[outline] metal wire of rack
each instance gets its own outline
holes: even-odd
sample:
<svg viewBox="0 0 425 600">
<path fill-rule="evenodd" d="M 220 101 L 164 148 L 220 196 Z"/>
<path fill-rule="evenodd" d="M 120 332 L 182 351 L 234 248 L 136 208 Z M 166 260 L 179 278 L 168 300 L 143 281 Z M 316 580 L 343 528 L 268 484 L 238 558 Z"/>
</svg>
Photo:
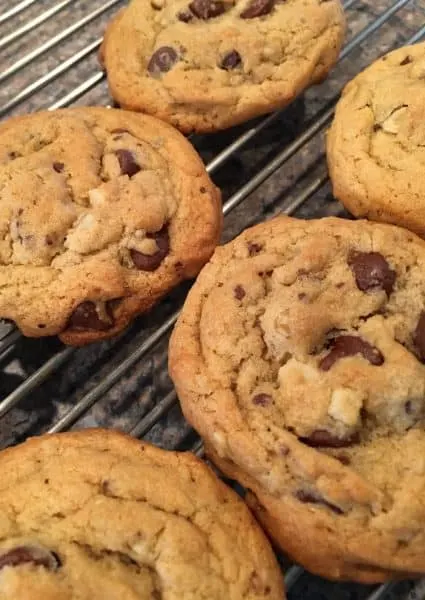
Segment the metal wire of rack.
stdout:
<svg viewBox="0 0 425 600">
<path fill-rule="evenodd" d="M 129 331 L 113 341 L 78 350 L 61 346 L 53 340 L 25 340 L 12 325 L 0 321 L 0 444 L 4 446 L 41 432 L 57 432 L 93 424 L 117 427 L 165 446 L 190 450 L 203 457 L 202 444 L 193 431 L 183 422 L 176 397 L 166 374 L 166 345 L 187 288 L 180 290 L 149 315 L 138 320 Z M 227 239 L 258 219 L 269 218 L 279 212 L 309 217 L 321 214 L 341 214 L 341 207 L 331 198 L 323 152 L 322 133 L 330 122 L 342 85 L 361 68 L 383 52 L 403 44 L 415 43 L 425 38 L 425 3 L 417 0 L 379 1 L 346 0 L 344 4 L 350 27 L 349 36 L 334 74 L 318 90 L 310 90 L 291 107 L 227 133 L 192 140 L 206 162 L 207 170 L 224 190 Z M 22 0 L 6 10 L 0 5 L 0 118 L 45 108 L 52 110 L 74 104 L 109 104 L 104 74 L 97 65 L 95 56 L 101 42 L 104 25 L 115 11 L 124 4 L 122 0 L 96 0 L 90 3 L 91 12 L 83 0 L 60 0 L 53 5 L 49 0 Z M 375 600 L 398 598 L 417 600 L 425 598 L 425 580 L 406 585 L 390 583 L 372 588 L 333 585 L 323 588 L 296 564 L 285 572 L 287 591 L 295 598 L 348 598 Z"/>
</svg>

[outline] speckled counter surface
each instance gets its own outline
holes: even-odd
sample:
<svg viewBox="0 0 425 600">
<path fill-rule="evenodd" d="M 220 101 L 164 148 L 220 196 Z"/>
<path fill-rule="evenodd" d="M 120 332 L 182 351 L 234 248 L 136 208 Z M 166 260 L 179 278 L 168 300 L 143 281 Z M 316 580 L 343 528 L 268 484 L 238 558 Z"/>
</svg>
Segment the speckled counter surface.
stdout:
<svg viewBox="0 0 425 600">
<path fill-rule="evenodd" d="M 0 0 L 0 119 L 49 107 L 63 99 L 92 77 L 100 77 L 95 48 L 107 21 L 125 2 L 116 0 L 39 0 L 15 18 L 2 23 L 1 14 L 17 5 L 19 0 Z M 307 92 L 248 144 L 214 172 L 213 178 L 223 190 L 225 199 L 239 200 L 236 193 L 308 127 L 339 93 L 344 83 L 377 57 L 392 48 L 403 44 L 425 24 L 425 0 L 409 1 L 385 24 L 342 60 L 325 83 Z M 45 431 L 100 382 L 118 365 L 129 356 L 180 306 L 189 285 L 183 285 L 151 313 L 141 318 L 124 334 L 114 341 L 74 351 L 56 373 L 19 402 L 15 408 L 0 418 L 0 446 L 22 440 L 27 436 Z M 301 192 L 323 180 L 324 186 L 295 211 L 296 215 L 308 218 L 319 215 L 343 214 L 341 206 L 333 198 L 325 178 L 326 168 L 323 151 L 323 131 L 306 144 L 258 187 L 226 217 L 224 240 L 230 239 L 247 226 L 299 204 Z M 157 410 L 172 388 L 166 370 L 166 335 L 153 350 L 128 371 L 77 422 L 75 427 L 99 425 L 130 430 L 153 409 Z M 0 343 L 0 399 L 4 399 L 62 347 L 56 340 L 20 340 L 3 356 Z M 363 586 L 331 584 L 305 574 L 294 587 L 289 597 L 298 600 L 364 600 L 372 590 Z M 169 397 L 171 408 L 146 437 L 165 447 L 185 449 L 191 447 L 196 438 L 185 422 L 173 397 Z M 349 26 L 347 40 L 351 40 L 387 9 L 395 4 L 394 0 L 353 1 L 347 13 Z M 3 74 L 33 51 L 49 41 L 105 5 L 111 7 L 11 76 Z M 217 135 L 191 139 L 207 163 L 240 134 L 256 124 L 251 123 L 244 127 Z M 110 104 L 106 83 L 102 78 L 95 87 L 77 99 L 76 104 Z M 64 7 L 57 14 L 13 41 L 17 31 L 32 20 L 60 5 Z M 389 598 L 407 598 L 415 600 L 425 596 L 409 597 L 410 583 L 396 585 Z"/>
</svg>

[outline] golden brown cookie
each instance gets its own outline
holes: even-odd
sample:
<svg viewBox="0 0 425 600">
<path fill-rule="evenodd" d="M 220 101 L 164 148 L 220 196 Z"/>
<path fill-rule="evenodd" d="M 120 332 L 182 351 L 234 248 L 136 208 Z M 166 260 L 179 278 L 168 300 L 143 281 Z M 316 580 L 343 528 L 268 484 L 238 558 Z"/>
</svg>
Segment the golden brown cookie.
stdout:
<svg viewBox="0 0 425 600">
<path fill-rule="evenodd" d="M 425 42 L 394 51 L 379 59 L 347 85 L 337 106 L 335 118 L 328 136 L 327 149 L 329 168 L 335 196 L 355 215 L 404 226 L 420 235 L 425 236 L 425 197 L 422 176 L 425 166 Z"/>
<path fill-rule="evenodd" d="M 169 366 L 185 416 L 205 440 L 206 450 L 222 471 L 249 489 L 248 500 L 262 524 L 285 552 L 312 572 L 328 578 L 373 582 L 425 573 L 425 428 L 425 242 L 406 230 L 388 225 L 338 219 L 304 221 L 281 217 L 249 229 L 228 245 L 217 249 L 190 292 L 171 339 Z"/>
<path fill-rule="evenodd" d="M 113 431 L 87 430 L 78 432 L 40 437 L 0 453 L 1 480 L 0 485 L 0 595 L 3 600 L 102 600 L 108 598 L 126 600 L 284 600 L 281 572 L 267 540 L 241 499 L 214 476 L 211 470 L 191 453 L 167 452 Z"/>
<path fill-rule="evenodd" d="M 208 259 L 219 240 L 222 221 L 220 194 L 209 178 L 199 157 L 183 136 L 166 124 L 150 117 L 124 111 L 102 108 L 80 108 L 35 114 L 10 120 L 0 125 L 0 318 L 12 319 L 26 336 L 38 337 L 58 334 L 65 343 L 79 345 L 113 336 L 127 326 L 136 315 L 147 310 L 174 286 L 184 279 L 193 277 Z"/>
<path fill-rule="evenodd" d="M 122 107 L 149 113 L 169 122 L 185 132 L 208 132 L 230 127 L 256 116 L 284 107 L 307 87 L 324 79 L 338 57 L 345 30 L 344 15 L 340 0 L 133 0 L 128 7 L 119 12 L 108 27 L 101 52 L 101 61 L 106 70 L 112 96 Z"/>
</svg>

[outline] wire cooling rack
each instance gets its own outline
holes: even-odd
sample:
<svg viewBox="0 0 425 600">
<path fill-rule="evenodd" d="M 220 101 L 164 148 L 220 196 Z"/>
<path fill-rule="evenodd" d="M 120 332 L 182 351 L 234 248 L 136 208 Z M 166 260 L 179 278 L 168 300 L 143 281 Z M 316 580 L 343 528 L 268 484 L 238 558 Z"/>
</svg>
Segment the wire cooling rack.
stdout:
<svg viewBox="0 0 425 600">
<path fill-rule="evenodd" d="M 190 284 L 184 284 L 150 313 L 140 318 L 123 334 L 114 340 L 81 349 L 64 347 L 55 339 L 25 340 L 11 324 L 0 321 L 0 447 L 23 441 L 28 435 L 92 426 L 116 427 L 167 448 L 193 451 L 202 457 L 202 445 L 195 433 L 184 421 L 166 369 L 166 351 L 168 338 Z M 191 140 L 204 159 L 209 173 L 224 192 L 225 240 L 231 239 L 246 227 L 282 212 L 306 218 L 322 215 L 344 215 L 343 208 L 331 197 L 323 147 L 323 134 L 333 115 L 335 105 L 344 84 L 365 66 L 390 49 L 425 39 L 425 0 L 372 1 L 346 0 L 344 4 L 349 26 L 348 36 L 337 66 L 327 81 L 308 91 L 287 109 L 226 132 L 212 136 L 193 136 Z M 51 110 L 72 105 L 110 105 L 105 78 L 96 61 L 105 25 L 114 13 L 126 3 L 121 0 L 61 0 L 25 0 L 10 2 L 0 0 L 0 119 L 41 109 Z M 294 565 L 287 569 L 285 577 L 289 598 L 308 600 L 388 600 L 398 598 L 405 600 L 425 600 L 425 581 L 394 583 L 374 587 L 326 582 L 304 572 L 302 568 Z"/>
</svg>

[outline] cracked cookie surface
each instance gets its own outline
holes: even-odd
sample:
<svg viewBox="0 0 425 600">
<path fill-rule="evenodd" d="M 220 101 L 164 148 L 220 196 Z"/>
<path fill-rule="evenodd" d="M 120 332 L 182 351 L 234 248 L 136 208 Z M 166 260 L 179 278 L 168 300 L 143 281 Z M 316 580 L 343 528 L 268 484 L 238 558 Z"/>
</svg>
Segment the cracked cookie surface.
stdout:
<svg viewBox="0 0 425 600">
<path fill-rule="evenodd" d="M 425 237 L 425 195 L 421 178 L 425 167 L 425 42 L 416 45 L 405 47 L 385 55 L 348 83 L 337 106 L 334 120 L 329 132 L 327 142 L 328 161 L 334 194 L 354 215 L 403 226 Z"/>
<path fill-rule="evenodd" d="M 267 540 L 241 499 L 221 482 L 206 465 L 190 453 L 167 452 L 113 431 L 88 430 L 40 437 L 0 453 L 2 476 L 0 484 L 0 597 L 5 600 L 101 600 L 109 599 L 138 600 L 281 600 L 284 596 L 281 572 Z"/>
<path fill-rule="evenodd" d="M 0 125 L 0 318 L 13 320 L 25 335 L 34 337 L 57 334 L 67 343 L 79 345 L 111 336 L 119 332 L 139 313 L 147 310 L 170 289 L 184 279 L 193 277 L 208 259 L 219 240 L 222 220 L 220 194 L 209 178 L 199 157 L 183 136 L 161 121 L 131 112 L 102 108 L 79 108 L 36 114 L 9 120 Z"/>
<path fill-rule="evenodd" d="M 149 113 L 169 122 L 185 132 L 208 132 L 232 126 L 254 117 L 286 106 L 305 88 L 322 80 L 336 61 L 343 39 L 345 28 L 344 14 L 339 0 L 181 0 L 133 0 L 129 6 L 118 13 L 107 29 L 101 52 L 101 61 L 105 67 L 112 96 L 122 107 Z"/>
<path fill-rule="evenodd" d="M 217 249 L 208 265 L 201 272 L 186 301 L 170 342 L 169 367 L 186 418 L 204 438 L 207 454 L 230 477 L 239 481 L 249 490 L 247 498 L 260 521 L 280 547 L 309 570 L 328 578 L 376 582 L 425 572 L 425 430 L 425 242 L 409 231 L 389 225 L 329 218 L 309 221 L 280 217 L 249 229 L 228 245 Z"/>
</svg>

